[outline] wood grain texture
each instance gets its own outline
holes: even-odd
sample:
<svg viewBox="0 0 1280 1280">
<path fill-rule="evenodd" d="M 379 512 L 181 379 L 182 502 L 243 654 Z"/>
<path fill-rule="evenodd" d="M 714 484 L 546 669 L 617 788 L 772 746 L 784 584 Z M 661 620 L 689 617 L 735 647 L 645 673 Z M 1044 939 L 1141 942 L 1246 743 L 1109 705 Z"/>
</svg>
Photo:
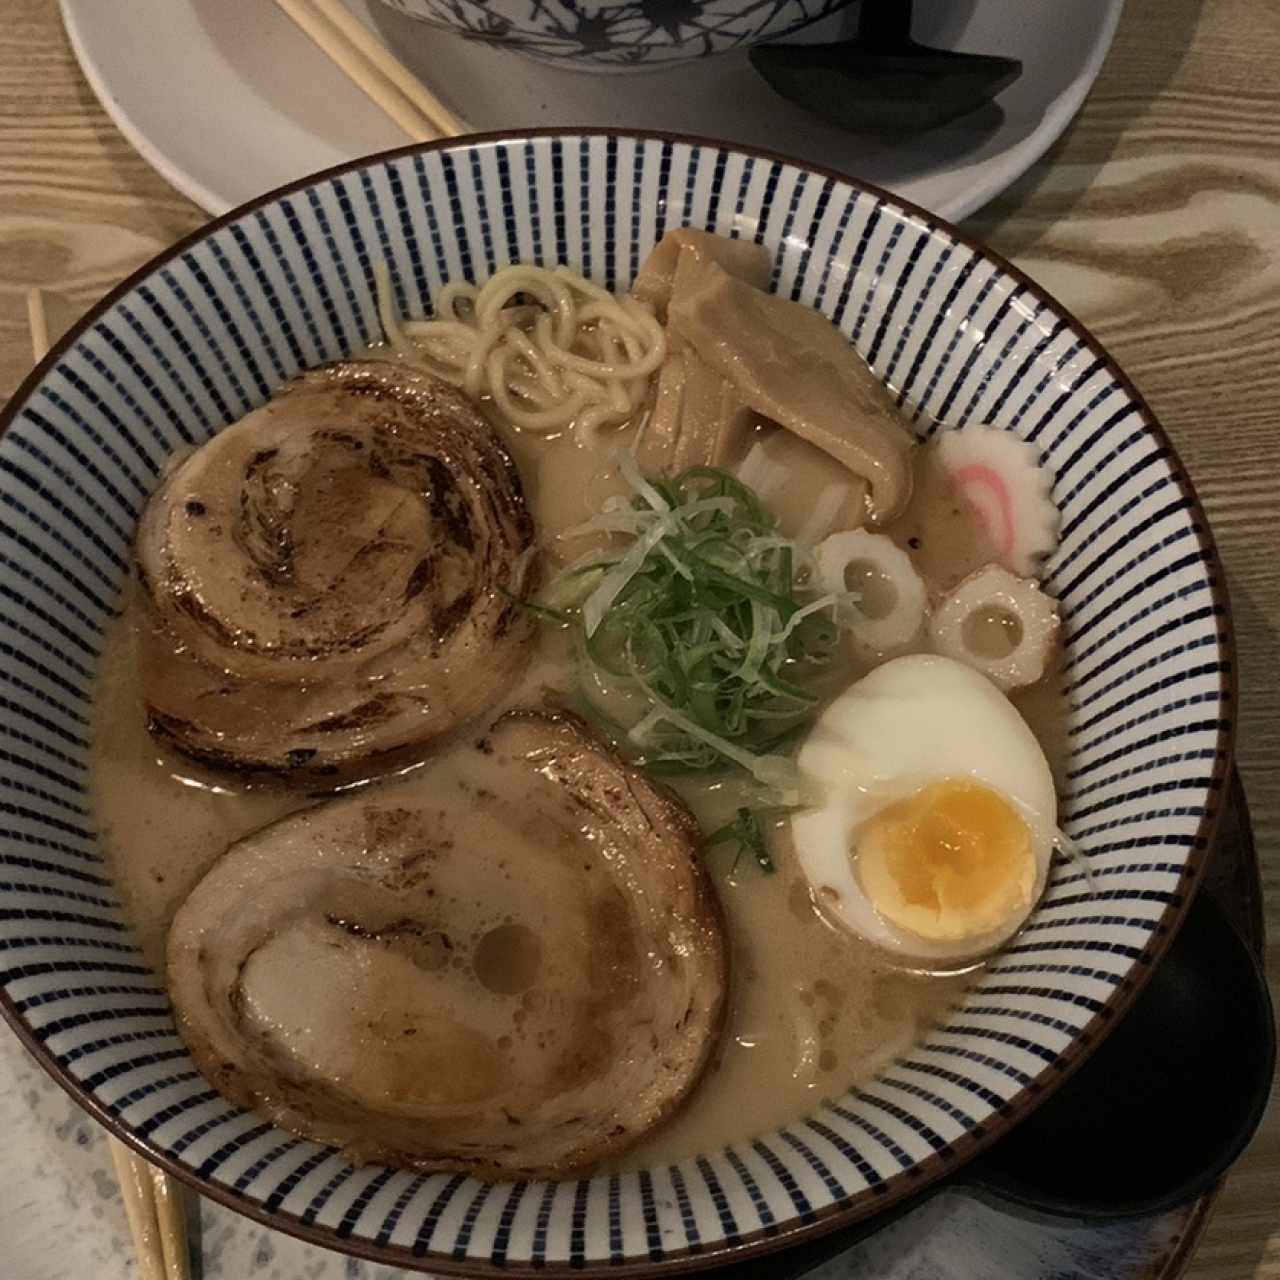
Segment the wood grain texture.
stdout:
<svg viewBox="0 0 1280 1280">
<path fill-rule="evenodd" d="M 1170 434 L 1206 507 L 1230 584 L 1240 669 L 1237 758 L 1251 804 L 1268 910 L 1268 967 L 1274 994 L 1280 994 L 1280 686 L 1275 669 L 1280 627 L 1280 7 L 1271 0 L 1129 0 L 1118 37 L 1084 110 L 1046 159 L 969 223 L 972 229 L 1041 282 L 1091 327 L 1135 381 Z M 1280 1110 L 1275 1094 L 1261 1130 L 1230 1177 L 1187 1274 L 1193 1280 L 1280 1279 Z"/>
<path fill-rule="evenodd" d="M 1129 0 L 1115 46 L 1083 112 L 1046 158 L 969 226 L 1047 287 L 1094 330 L 1138 384 L 1175 441 L 1214 525 L 1232 592 L 1240 664 L 1239 761 L 1251 802 L 1268 900 L 1270 973 L 1280 977 L 1280 682 L 1274 671 L 1280 631 L 1280 7 L 1275 0 Z M 86 305 L 158 251 L 203 222 L 203 214 L 152 172 L 110 124 L 78 72 L 52 0 L 5 0 L 0 36 L 0 397 L 9 396 L 29 366 L 24 293 L 33 284 L 60 291 Z M 1188 1274 L 1194 1280 L 1280 1280 L 1280 1110 L 1274 1101 L 1261 1131 L 1231 1176 Z"/>
</svg>

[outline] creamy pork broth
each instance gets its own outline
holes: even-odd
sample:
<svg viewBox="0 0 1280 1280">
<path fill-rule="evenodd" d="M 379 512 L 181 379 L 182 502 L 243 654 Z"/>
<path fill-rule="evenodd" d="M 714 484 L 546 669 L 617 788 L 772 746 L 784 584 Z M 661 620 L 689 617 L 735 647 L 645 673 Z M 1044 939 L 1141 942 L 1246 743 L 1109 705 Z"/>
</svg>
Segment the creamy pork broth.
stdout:
<svg viewBox="0 0 1280 1280">
<path fill-rule="evenodd" d="M 873 1073 L 939 1016 L 958 997 L 964 978 L 916 977 L 896 972 L 878 960 L 869 946 L 839 933 L 818 914 L 780 826 L 772 835 L 777 872 L 767 877 L 744 855 L 734 867 L 734 852 L 725 847 L 707 854 L 726 913 L 731 947 L 731 1005 L 725 1032 L 707 1075 L 679 1115 L 628 1152 L 621 1164 L 630 1168 L 691 1155 L 782 1124 Z M 180 903 L 231 842 L 314 801 L 277 787 L 247 785 L 159 752 L 145 727 L 134 653 L 137 615 L 129 609 L 112 627 L 105 653 L 96 713 L 93 782 L 94 806 L 116 884 L 149 962 L 162 973 L 167 928 Z M 511 705 L 540 705 L 564 693 L 564 644 L 551 632 Z M 722 779 L 713 781 L 681 780 L 677 788 L 707 831 L 729 818 L 742 797 L 741 786 Z"/>
<path fill-rule="evenodd" d="M 769 261 L 761 246 L 676 230 L 649 257 L 628 297 L 615 297 L 567 269 L 514 264 L 481 285 L 448 283 L 425 318 L 398 317 L 385 271 L 376 293 L 386 346 L 304 374 L 167 472 L 139 523 L 134 590 L 109 636 L 94 718 L 93 800 L 113 872 L 146 954 L 166 979 L 179 1030 L 206 1080 L 225 1097 L 361 1161 L 503 1179 L 640 1167 L 713 1150 L 795 1120 L 878 1071 L 946 1014 L 977 967 L 1022 925 L 1044 886 L 1057 840 L 1054 778 L 1065 716 L 1054 673 L 1059 617 L 1036 579 L 1060 521 L 1034 447 L 979 423 L 917 449 L 893 398 L 825 317 L 764 290 Z"/>
<path fill-rule="evenodd" d="M 785 822 L 770 832 L 776 873 L 770 876 L 726 845 L 705 853 L 724 905 L 732 958 L 730 1007 L 726 1029 L 706 1076 L 676 1117 L 641 1141 L 614 1165 L 636 1167 L 711 1150 L 794 1119 L 873 1073 L 911 1043 L 957 999 L 967 977 L 918 976 L 893 969 L 872 947 L 835 928 L 819 914 L 791 849 Z M 93 802 L 116 883 L 149 962 L 163 970 L 166 931 L 177 907 L 229 843 L 317 799 L 229 772 L 208 770 L 159 748 L 146 729 L 136 652 L 141 612 L 135 601 L 127 606 L 108 637 L 95 707 Z M 530 491 L 541 540 L 568 560 L 581 548 L 555 542 L 557 533 L 588 518 L 610 493 L 621 491 L 608 463 L 612 452 L 627 442 L 627 432 L 604 433 L 598 449 L 585 448 L 569 437 L 505 432 Z M 989 558 L 989 549 L 959 503 L 923 458 L 917 463 L 916 500 L 887 532 L 914 553 L 931 586 L 944 590 Z M 561 706 L 572 698 L 574 658 L 564 633 L 550 625 L 540 632 L 533 662 L 504 706 Z M 675 786 L 707 832 L 727 821 L 744 798 L 743 784 L 724 777 L 677 779 Z M 1044 686 L 1019 699 L 1051 758 L 1062 728 L 1060 694 Z M 796 527 L 812 504 L 812 489 L 786 485 L 769 502 L 784 527 Z M 849 651 L 829 674 L 832 693 L 873 665 L 872 658 Z"/>
</svg>

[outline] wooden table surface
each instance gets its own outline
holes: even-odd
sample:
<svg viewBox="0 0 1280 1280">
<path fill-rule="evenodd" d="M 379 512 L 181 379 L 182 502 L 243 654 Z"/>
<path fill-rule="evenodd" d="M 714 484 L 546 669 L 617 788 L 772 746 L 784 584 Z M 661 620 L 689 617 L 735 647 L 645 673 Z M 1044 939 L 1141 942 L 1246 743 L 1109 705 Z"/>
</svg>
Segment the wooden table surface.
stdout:
<svg viewBox="0 0 1280 1280">
<path fill-rule="evenodd" d="M 1275 0 L 1129 0 L 1115 44 L 1087 105 L 1060 143 L 1015 186 L 969 222 L 970 228 L 1040 281 L 1093 329 L 1138 384 L 1177 445 L 1212 520 L 1230 583 L 1240 665 L 1238 761 L 1250 799 L 1269 905 L 1269 969 L 1280 996 L 1280 685 L 1276 670 L 1280 613 L 1280 4 Z M 86 306 L 141 263 L 204 221 L 204 214 L 150 170 L 114 128 L 81 77 L 64 37 L 53 0 L 4 0 L 0 36 L 0 400 L 12 393 L 29 364 L 24 295 L 32 284 L 58 290 Z M 1261 1131 L 1232 1174 L 1190 1270 L 1192 1280 L 1280 1279 L 1280 1109 L 1274 1100 Z"/>
</svg>

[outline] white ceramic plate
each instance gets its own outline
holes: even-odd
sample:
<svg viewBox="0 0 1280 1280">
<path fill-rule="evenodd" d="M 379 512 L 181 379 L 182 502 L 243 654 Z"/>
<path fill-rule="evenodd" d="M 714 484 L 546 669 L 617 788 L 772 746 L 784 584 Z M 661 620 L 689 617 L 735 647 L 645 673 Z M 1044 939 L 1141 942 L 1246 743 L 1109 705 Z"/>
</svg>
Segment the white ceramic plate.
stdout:
<svg viewBox="0 0 1280 1280">
<path fill-rule="evenodd" d="M 1086 97 L 1111 43 L 1124 0 L 1073 0 L 1068 4 L 1026 4 L 1025 0 L 918 0 L 914 35 L 925 44 L 1021 58 L 1024 75 L 1000 97 L 1000 111 L 922 135 L 886 140 L 852 134 L 824 123 L 777 97 L 751 69 L 743 52 L 668 70 L 626 76 L 563 70 L 432 30 L 369 0 L 347 1 L 477 131 L 566 124 L 657 129 L 719 137 L 835 167 L 955 220 L 967 216 L 1022 174 L 1058 137 Z M 125 135 L 160 174 L 214 215 L 306 174 L 405 142 L 404 136 L 267 0 L 61 0 L 66 27 L 90 84 Z M 843 13 L 807 31 L 804 39 L 834 39 L 849 25 Z"/>
</svg>

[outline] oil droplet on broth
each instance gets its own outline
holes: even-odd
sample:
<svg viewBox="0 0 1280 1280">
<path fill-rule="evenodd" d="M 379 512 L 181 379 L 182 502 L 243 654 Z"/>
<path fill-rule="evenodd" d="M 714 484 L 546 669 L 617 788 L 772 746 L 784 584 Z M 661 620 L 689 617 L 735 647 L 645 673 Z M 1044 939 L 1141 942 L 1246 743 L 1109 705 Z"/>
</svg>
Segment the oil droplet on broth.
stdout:
<svg viewBox="0 0 1280 1280">
<path fill-rule="evenodd" d="M 490 930 L 479 939 L 472 956 L 472 966 L 478 980 L 489 991 L 502 995 L 517 995 L 529 989 L 536 980 L 541 964 L 542 946 L 537 934 L 522 924 L 506 923 Z"/>
<path fill-rule="evenodd" d="M 897 602 L 898 590 L 892 579 L 867 561 L 853 561 L 847 565 L 844 574 L 845 585 L 849 591 L 858 593 L 858 610 L 867 617 L 874 620 L 888 617 Z"/>
<path fill-rule="evenodd" d="M 1022 640 L 1022 623 L 1016 616 L 1002 609 L 991 607 L 975 610 L 964 619 L 961 626 L 961 635 L 964 645 L 972 653 L 988 659 L 1001 659 L 1009 656 Z"/>
</svg>

